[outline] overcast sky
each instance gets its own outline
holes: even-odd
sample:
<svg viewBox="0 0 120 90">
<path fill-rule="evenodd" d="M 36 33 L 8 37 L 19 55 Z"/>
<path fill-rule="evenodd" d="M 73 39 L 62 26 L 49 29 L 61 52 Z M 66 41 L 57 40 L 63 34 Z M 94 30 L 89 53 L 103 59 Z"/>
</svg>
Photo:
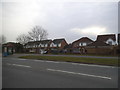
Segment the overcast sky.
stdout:
<svg viewBox="0 0 120 90">
<path fill-rule="evenodd" d="M 0 3 L 0 10 L 2 7 L 2 33 L 7 37 L 7 41 L 16 41 L 16 37 L 21 34 L 27 34 L 27 32 L 31 30 L 35 25 L 37 25 L 41 26 L 48 31 L 49 36 L 48 37 L 49 39 L 64 38 L 66 39 L 68 43 L 70 43 L 82 37 L 88 37 L 92 39 L 92 40 L 96 40 L 97 35 L 102 34 L 109 34 L 113 33 L 117 34 L 118 32 L 118 3 L 116 2 L 77 2 L 73 0 L 69 0 L 58 2 L 54 1 L 54 0 L 51 2 L 43 2 L 40 0 L 35 0 L 23 2 L 17 2 L 14 0 L 13 1 L 15 2 L 4 2 Z M 0 11 L 1 13 L 1 9 Z"/>
</svg>

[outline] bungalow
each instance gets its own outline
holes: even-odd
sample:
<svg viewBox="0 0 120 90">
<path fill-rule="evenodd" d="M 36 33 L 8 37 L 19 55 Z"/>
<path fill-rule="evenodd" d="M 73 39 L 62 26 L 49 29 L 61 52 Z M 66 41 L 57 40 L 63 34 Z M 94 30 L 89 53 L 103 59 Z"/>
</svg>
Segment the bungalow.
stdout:
<svg viewBox="0 0 120 90">
<path fill-rule="evenodd" d="M 65 39 L 63 38 L 61 39 L 55 39 L 51 42 L 50 46 L 51 52 L 61 52 L 63 49 L 66 44 L 67 46 L 67 43 Z"/>
<path fill-rule="evenodd" d="M 107 44 L 112 45 L 116 45 L 116 35 L 114 34 L 107 34 L 105 35 L 98 35 L 97 37 L 97 41 L 102 41 L 106 43 Z"/>
<path fill-rule="evenodd" d="M 86 51 L 85 47 L 93 42 L 93 40 L 92 40 L 87 37 L 83 37 L 77 40 L 72 43 L 73 53 L 81 53 L 82 54 L 86 52 Z"/>
</svg>

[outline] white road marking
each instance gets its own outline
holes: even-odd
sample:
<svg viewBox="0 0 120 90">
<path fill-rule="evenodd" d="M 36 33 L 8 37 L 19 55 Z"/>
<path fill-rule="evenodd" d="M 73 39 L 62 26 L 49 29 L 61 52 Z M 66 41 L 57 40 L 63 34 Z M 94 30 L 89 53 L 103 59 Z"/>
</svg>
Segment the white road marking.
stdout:
<svg viewBox="0 0 120 90">
<path fill-rule="evenodd" d="M 101 67 L 110 68 L 114 68 L 116 67 L 110 66 L 97 65 L 85 64 L 76 63 L 72 63 L 70 64 L 77 65 L 88 66 Z"/>
<path fill-rule="evenodd" d="M 13 64 L 7 63 L 7 65 L 11 65 Z"/>
<path fill-rule="evenodd" d="M 45 62 L 55 63 L 59 63 L 61 62 L 53 61 L 46 61 Z"/>
<path fill-rule="evenodd" d="M 34 60 L 32 61 L 44 62 L 57 63 L 62 63 L 75 65 L 88 66 L 98 67 L 111 68 L 117 68 L 113 66 L 111 66 L 98 65 L 86 64 L 75 63 L 69 62 L 61 62 L 55 61 L 51 61 L 47 60 L 49 61 L 38 60 Z M 20 60 L 30 60 L 28 59 L 17 59 Z M 12 60 L 16 60 L 16 58 L 12 58 Z"/>
<path fill-rule="evenodd" d="M 24 65 L 14 64 L 7 63 L 7 65 L 10 65 L 23 67 L 31 68 L 31 66 Z"/>
<path fill-rule="evenodd" d="M 66 73 L 79 75 L 87 76 L 100 78 L 104 79 L 108 79 L 108 80 L 112 79 L 112 78 L 104 76 L 100 76 L 88 74 L 80 73 L 67 71 L 60 70 L 50 69 L 49 68 L 47 69 L 48 71 L 59 72 Z"/>
<path fill-rule="evenodd" d="M 31 68 L 31 66 L 23 65 L 15 64 L 13 64 L 11 65 L 23 67 Z"/>
</svg>

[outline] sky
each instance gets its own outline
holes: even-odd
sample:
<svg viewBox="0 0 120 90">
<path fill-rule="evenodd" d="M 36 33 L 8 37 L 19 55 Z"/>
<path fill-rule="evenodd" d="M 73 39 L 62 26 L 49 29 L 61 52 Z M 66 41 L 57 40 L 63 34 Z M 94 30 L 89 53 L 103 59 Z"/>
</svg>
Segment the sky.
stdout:
<svg viewBox="0 0 120 90">
<path fill-rule="evenodd" d="M 0 27 L 2 29 L 1 33 L 5 36 L 6 36 L 8 42 L 12 41 L 15 42 L 18 35 L 23 34 L 27 34 L 27 32 L 31 30 L 35 25 L 41 26 L 45 29 L 46 29 L 49 35 L 48 34 L 48 39 L 54 39 L 65 38 L 68 43 L 70 43 L 83 37 L 87 37 L 95 41 L 97 37 L 97 35 L 108 34 L 117 34 L 118 32 L 118 4 L 117 0 L 110 0 L 106 0 L 106 2 L 97 0 L 84 0 L 81 1 L 77 0 L 49 0 L 51 1 L 45 0 L 3 0 L 0 4 L 0 13 L 0 20 L 2 24 L 2 27 Z"/>
</svg>

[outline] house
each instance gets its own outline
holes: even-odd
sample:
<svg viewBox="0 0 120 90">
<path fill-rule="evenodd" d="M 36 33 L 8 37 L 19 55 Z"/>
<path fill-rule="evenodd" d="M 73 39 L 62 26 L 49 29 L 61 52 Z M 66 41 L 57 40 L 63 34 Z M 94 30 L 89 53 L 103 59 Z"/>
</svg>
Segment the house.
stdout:
<svg viewBox="0 0 120 90">
<path fill-rule="evenodd" d="M 93 40 L 92 40 L 87 37 L 83 37 L 77 40 L 72 43 L 73 53 L 81 53 L 82 54 L 86 52 L 86 51 L 85 47 L 93 42 Z"/>
<path fill-rule="evenodd" d="M 118 40 L 117 38 L 118 41 L 117 52 L 118 55 L 120 55 L 120 32 L 118 35 Z"/>
<path fill-rule="evenodd" d="M 44 51 L 48 51 L 50 46 L 50 43 L 53 41 L 51 40 L 44 40 L 40 41 L 35 41 L 29 42 L 24 45 L 25 51 L 25 52 L 32 53 L 43 53 Z"/>
<path fill-rule="evenodd" d="M 15 53 L 22 53 L 23 51 L 23 45 L 19 43 L 9 42 L 2 45 L 2 53 L 8 55 Z"/>
<path fill-rule="evenodd" d="M 72 50 L 72 44 L 71 43 L 66 45 L 65 45 L 63 49 L 64 49 L 64 53 L 72 53 L 73 48 Z"/>
<path fill-rule="evenodd" d="M 112 52 L 114 47 L 109 44 L 106 43 L 100 40 L 96 40 L 96 41 L 92 43 L 87 46 L 86 47 L 87 54 L 94 54 L 101 55 L 99 54 L 105 55 L 109 55 L 113 53 L 114 52 Z"/>
<path fill-rule="evenodd" d="M 53 40 L 43 40 L 39 42 L 38 47 L 39 53 L 43 53 L 44 51 L 49 52 L 50 52 L 50 45 L 52 41 Z"/>
<path fill-rule="evenodd" d="M 116 35 L 114 34 L 108 34 L 104 35 L 99 35 L 97 36 L 97 40 L 95 41 L 102 41 L 106 43 L 107 44 L 112 45 L 116 45 Z"/>
<path fill-rule="evenodd" d="M 77 40 L 72 43 L 73 47 L 74 47 L 87 46 L 89 44 L 93 42 L 93 40 L 92 40 L 87 37 L 83 37 Z"/>
<path fill-rule="evenodd" d="M 24 49 L 25 51 L 23 52 L 32 53 L 38 53 L 37 49 L 38 47 L 39 41 L 31 41 L 29 42 L 24 45 Z"/>
<path fill-rule="evenodd" d="M 67 43 L 65 39 L 63 38 L 59 39 L 55 39 L 51 42 L 50 46 L 51 52 L 62 52 L 65 45 L 67 45 Z"/>
</svg>

